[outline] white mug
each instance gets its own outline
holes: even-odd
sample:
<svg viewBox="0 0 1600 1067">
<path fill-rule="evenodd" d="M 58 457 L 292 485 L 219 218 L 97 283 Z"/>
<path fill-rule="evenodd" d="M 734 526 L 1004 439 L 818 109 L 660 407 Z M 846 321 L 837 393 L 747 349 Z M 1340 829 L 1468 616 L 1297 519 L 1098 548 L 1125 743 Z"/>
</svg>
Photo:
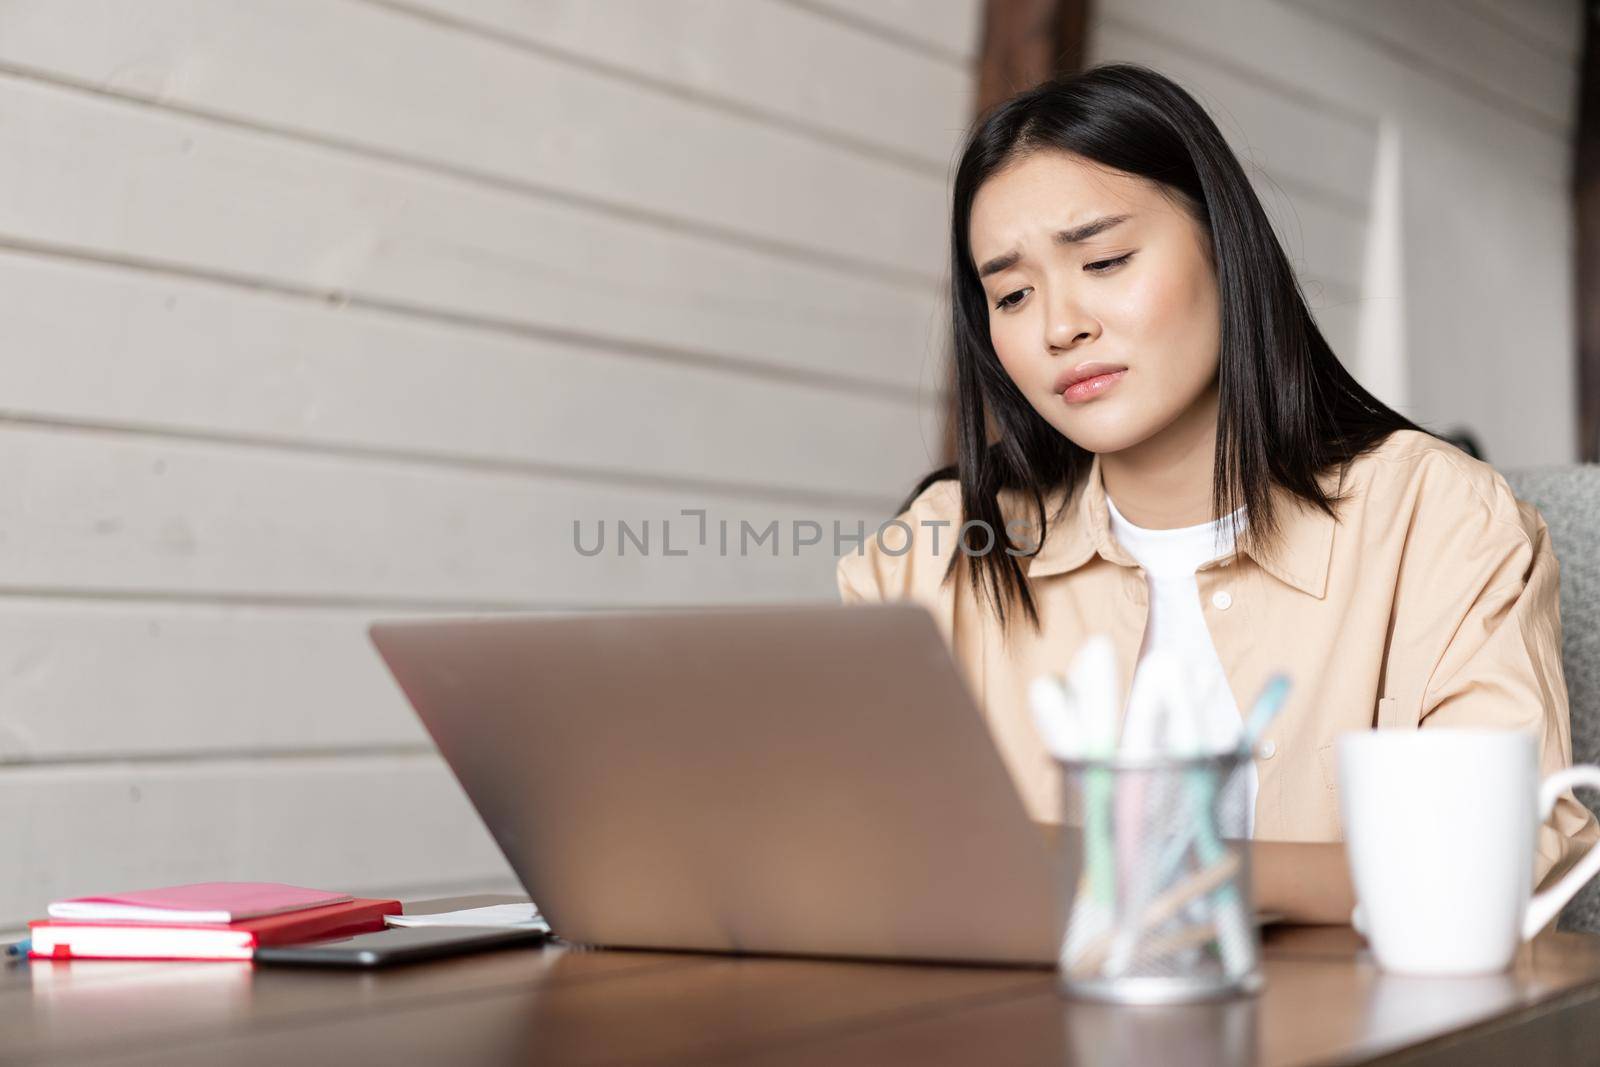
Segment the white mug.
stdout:
<svg viewBox="0 0 1600 1067">
<path fill-rule="evenodd" d="M 1527 731 L 1481 728 L 1425 727 L 1415 730 L 1383 729 L 1342 734 L 1336 741 L 1340 812 L 1358 907 L 1351 921 L 1367 938 L 1379 966 L 1390 972 L 1437 975 L 1481 974 L 1508 969 L 1519 945 L 1539 932 L 1600 869 L 1600 847 L 1591 849 L 1554 887 L 1532 894 L 1536 832 L 1562 793 L 1576 785 L 1600 787 L 1600 766 L 1581 765 L 1563 769 L 1540 781 L 1535 735 Z"/>
</svg>

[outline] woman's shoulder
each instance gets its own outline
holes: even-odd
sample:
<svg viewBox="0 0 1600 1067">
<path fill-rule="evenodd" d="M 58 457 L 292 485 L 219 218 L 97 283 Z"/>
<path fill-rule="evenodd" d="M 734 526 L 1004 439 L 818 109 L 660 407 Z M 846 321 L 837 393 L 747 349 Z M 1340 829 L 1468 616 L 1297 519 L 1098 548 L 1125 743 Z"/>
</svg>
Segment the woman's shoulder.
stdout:
<svg viewBox="0 0 1600 1067">
<path fill-rule="evenodd" d="M 1447 441 L 1421 431 L 1403 429 L 1392 432 L 1380 444 L 1352 460 L 1349 479 L 1362 500 L 1362 509 L 1372 522 L 1395 523 L 1408 519 L 1441 528 L 1476 528 L 1520 541 L 1534 540 L 1542 520 L 1535 509 L 1519 500 L 1504 476 L 1489 463 L 1472 456 Z"/>
<path fill-rule="evenodd" d="M 962 519 L 960 482 L 953 477 L 934 481 L 922 489 L 899 514 L 866 531 L 863 541 L 840 556 L 835 569 L 841 595 L 848 599 L 873 599 L 931 593 L 940 583 L 956 549 L 956 538 Z"/>
<path fill-rule="evenodd" d="M 923 520 L 941 520 L 958 521 L 961 513 L 961 489 L 959 480 L 954 477 L 939 479 L 926 486 L 907 506 L 897 518 L 902 521 Z"/>
</svg>

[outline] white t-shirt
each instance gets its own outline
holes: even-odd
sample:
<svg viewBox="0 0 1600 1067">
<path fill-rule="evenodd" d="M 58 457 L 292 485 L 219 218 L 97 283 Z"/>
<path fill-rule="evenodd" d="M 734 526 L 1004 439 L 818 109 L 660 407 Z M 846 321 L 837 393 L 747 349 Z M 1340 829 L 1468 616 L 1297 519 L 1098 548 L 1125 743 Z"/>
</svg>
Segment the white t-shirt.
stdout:
<svg viewBox="0 0 1600 1067">
<path fill-rule="evenodd" d="M 1175 529 L 1147 529 L 1130 524 L 1107 497 L 1111 529 L 1116 539 L 1145 570 L 1149 587 L 1149 611 L 1139 662 L 1157 647 L 1184 662 L 1202 683 L 1215 683 L 1213 700 L 1203 709 L 1203 735 L 1210 747 L 1225 748 L 1237 743 L 1243 722 L 1202 614 L 1195 570 L 1199 565 L 1230 552 L 1232 543 L 1226 519 Z M 1252 837 L 1258 774 L 1252 761 L 1235 774 L 1219 799 L 1218 812 L 1223 836 Z M 1148 706 L 1141 696 L 1141 672 L 1136 668 L 1129 695 L 1129 708 Z M 1234 513 L 1243 523 L 1245 508 Z"/>
</svg>

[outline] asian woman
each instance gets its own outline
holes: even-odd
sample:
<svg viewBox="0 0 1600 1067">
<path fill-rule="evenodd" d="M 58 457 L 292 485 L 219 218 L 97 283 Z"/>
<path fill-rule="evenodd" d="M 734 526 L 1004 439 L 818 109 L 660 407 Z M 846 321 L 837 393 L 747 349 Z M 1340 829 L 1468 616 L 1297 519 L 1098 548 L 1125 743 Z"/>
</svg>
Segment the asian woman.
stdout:
<svg viewBox="0 0 1600 1067">
<path fill-rule="evenodd" d="M 950 287 L 958 459 L 912 488 L 892 529 L 839 560 L 838 585 L 845 601 L 911 597 L 929 608 L 974 690 L 1031 815 L 1040 822 L 1059 822 L 1059 778 L 1027 711 L 1027 684 L 1042 672 L 1060 673 L 1088 635 L 1110 634 L 1131 702 L 1141 690 L 1140 661 L 1159 648 L 1214 683 L 1208 721 L 1224 737 L 1272 674 L 1288 673 L 1293 690 L 1240 781 L 1238 836 L 1250 838 L 1257 906 L 1305 922 L 1349 922 L 1353 900 L 1339 822 L 1333 740 L 1343 730 L 1480 724 L 1535 731 L 1545 774 L 1572 761 L 1562 665 L 1556 561 L 1544 521 L 1493 469 L 1383 404 L 1347 372 L 1312 318 L 1292 268 L 1240 163 L 1207 113 L 1176 83 L 1145 67 L 1115 63 L 1042 84 L 991 109 L 970 130 L 952 186 Z M 1539 831 L 1535 880 L 1553 880 L 1600 837 L 1594 816 L 1568 793 Z"/>
</svg>

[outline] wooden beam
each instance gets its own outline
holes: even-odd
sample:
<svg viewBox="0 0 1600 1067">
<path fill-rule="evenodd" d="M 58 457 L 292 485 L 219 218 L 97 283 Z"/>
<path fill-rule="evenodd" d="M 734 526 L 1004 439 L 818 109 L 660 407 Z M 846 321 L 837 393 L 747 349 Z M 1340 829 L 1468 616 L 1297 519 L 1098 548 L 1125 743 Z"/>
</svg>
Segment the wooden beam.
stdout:
<svg viewBox="0 0 1600 1067">
<path fill-rule="evenodd" d="M 1578 434 L 1578 458 L 1584 462 L 1600 462 L 1600 44 L 1595 27 L 1600 15 L 1600 1 L 1586 0 L 1584 42 L 1582 59 L 1573 184 L 1576 221 L 1576 278 Z"/>
<path fill-rule="evenodd" d="M 979 112 L 1061 73 L 1080 69 L 1084 57 L 1088 0 L 986 0 L 983 33 L 979 63 L 977 104 Z"/>
</svg>

